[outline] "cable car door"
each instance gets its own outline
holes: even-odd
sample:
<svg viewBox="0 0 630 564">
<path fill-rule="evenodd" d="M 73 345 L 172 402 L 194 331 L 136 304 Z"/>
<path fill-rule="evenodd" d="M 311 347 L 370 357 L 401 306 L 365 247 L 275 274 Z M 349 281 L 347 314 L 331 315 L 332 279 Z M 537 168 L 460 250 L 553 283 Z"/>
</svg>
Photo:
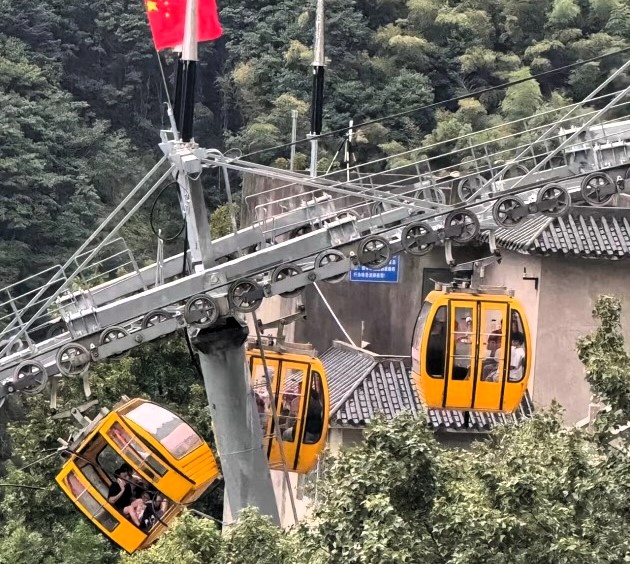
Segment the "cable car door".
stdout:
<svg viewBox="0 0 630 564">
<path fill-rule="evenodd" d="M 268 456 L 271 447 L 270 442 L 274 431 L 271 404 L 274 398 L 269 396 L 263 364 L 260 354 L 248 353 L 252 384 L 263 437 L 263 447 Z M 271 382 L 272 393 L 275 394 L 277 386 L 277 375 L 279 372 L 279 361 L 270 353 L 265 353 L 265 360 Z"/>
<path fill-rule="evenodd" d="M 475 381 L 474 377 L 477 343 L 477 303 L 473 301 L 456 300 L 449 303 L 449 330 L 447 375 L 444 408 L 465 409 L 472 407 Z"/>
<path fill-rule="evenodd" d="M 496 302 L 480 302 L 479 338 L 479 349 L 473 408 L 478 410 L 501 411 L 503 402 L 503 389 L 505 377 L 506 349 L 506 329 L 507 325 L 506 321 L 508 309 L 507 304 Z"/>
<path fill-rule="evenodd" d="M 293 471 L 298 467 L 300 449 L 302 441 L 306 399 L 310 383 L 310 364 L 303 362 L 283 359 L 280 364 L 280 380 L 276 385 L 279 423 L 287 469 Z M 282 466 L 282 455 L 278 442 L 274 440 L 268 456 L 271 467 Z"/>
<path fill-rule="evenodd" d="M 192 489 L 193 483 L 175 469 L 170 467 L 163 459 L 159 460 L 145 445 L 140 442 L 126 425 L 118 420 L 114 420 L 108 425 L 104 425 L 100 433 L 110 445 L 144 480 L 153 485 L 163 494 L 172 500 L 179 501 Z"/>
</svg>

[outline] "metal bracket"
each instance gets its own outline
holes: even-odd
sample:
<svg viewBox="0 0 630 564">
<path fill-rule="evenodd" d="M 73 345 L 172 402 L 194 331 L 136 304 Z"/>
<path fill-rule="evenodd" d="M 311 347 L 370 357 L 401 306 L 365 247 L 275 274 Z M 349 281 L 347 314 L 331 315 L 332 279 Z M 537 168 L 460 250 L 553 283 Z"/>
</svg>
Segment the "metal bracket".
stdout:
<svg viewBox="0 0 630 564">
<path fill-rule="evenodd" d="M 258 318 L 257 323 L 258 327 L 261 332 L 267 329 L 276 329 L 277 333 L 275 339 L 278 343 L 284 343 L 284 328 L 288 325 L 300 319 L 306 319 L 307 315 L 305 305 L 298 305 L 298 310 L 297 312 L 276 320 L 270 322 L 264 323 Z"/>
</svg>

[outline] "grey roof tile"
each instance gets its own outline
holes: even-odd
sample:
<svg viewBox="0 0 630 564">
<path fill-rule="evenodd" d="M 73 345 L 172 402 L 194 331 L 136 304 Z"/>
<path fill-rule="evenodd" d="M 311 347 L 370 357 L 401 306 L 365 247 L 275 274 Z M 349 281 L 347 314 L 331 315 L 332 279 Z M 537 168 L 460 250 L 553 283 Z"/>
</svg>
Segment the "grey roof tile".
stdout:
<svg viewBox="0 0 630 564">
<path fill-rule="evenodd" d="M 496 230 L 496 241 L 501 248 L 532 254 L 556 254 L 614 259 L 630 257 L 630 208 L 615 208 L 609 207 L 601 208 L 574 206 L 564 218 L 550 218 L 543 215 L 534 216 L 525 220 L 519 225 L 513 228 L 500 228 Z M 479 236 L 483 240 L 487 240 L 487 232 Z"/>
</svg>

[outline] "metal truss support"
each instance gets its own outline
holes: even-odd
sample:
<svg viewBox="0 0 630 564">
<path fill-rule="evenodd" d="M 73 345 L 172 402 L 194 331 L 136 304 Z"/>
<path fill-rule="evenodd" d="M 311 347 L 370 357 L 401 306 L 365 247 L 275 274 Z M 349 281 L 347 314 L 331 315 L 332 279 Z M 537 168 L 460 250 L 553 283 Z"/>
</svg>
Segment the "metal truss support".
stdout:
<svg viewBox="0 0 630 564">
<path fill-rule="evenodd" d="M 200 176 L 202 171 L 201 162 L 186 146 L 175 148 L 172 157 L 173 162 L 178 166 L 178 172 L 176 176 L 180 191 L 182 210 L 186 218 L 188 235 L 193 272 L 202 271 L 214 265 L 214 257 L 210 234 L 210 229 Z"/>
<path fill-rule="evenodd" d="M 280 524 L 277 506 L 267 460 L 262 445 L 262 432 L 258 413 L 246 368 L 244 346 L 248 332 L 247 325 L 231 317 L 226 320 L 226 325 L 216 329 L 206 329 L 199 332 L 191 339 L 198 352 L 211 412 L 214 433 L 225 483 L 226 494 L 232 514 L 237 518 L 240 511 L 248 506 L 255 506 L 262 514 L 270 516 L 275 523 Z"/>
</svg>

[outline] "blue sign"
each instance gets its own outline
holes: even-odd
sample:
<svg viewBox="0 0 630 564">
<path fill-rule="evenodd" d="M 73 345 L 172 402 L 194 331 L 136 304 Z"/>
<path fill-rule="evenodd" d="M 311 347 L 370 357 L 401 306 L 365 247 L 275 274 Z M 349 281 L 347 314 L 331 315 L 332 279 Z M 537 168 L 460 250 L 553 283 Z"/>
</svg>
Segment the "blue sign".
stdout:
<svg viewBox="0 0 630 564">
<path fill-rule="evenodd" d="M 378 269 L 370 269 L 364 266 L 360 266 L 350 271 L 350 281 L 357 282 L 366 282 L 395 283 L 399 282 L 399 256 L 394 256 L 385 267 Z"/>
</svg>

